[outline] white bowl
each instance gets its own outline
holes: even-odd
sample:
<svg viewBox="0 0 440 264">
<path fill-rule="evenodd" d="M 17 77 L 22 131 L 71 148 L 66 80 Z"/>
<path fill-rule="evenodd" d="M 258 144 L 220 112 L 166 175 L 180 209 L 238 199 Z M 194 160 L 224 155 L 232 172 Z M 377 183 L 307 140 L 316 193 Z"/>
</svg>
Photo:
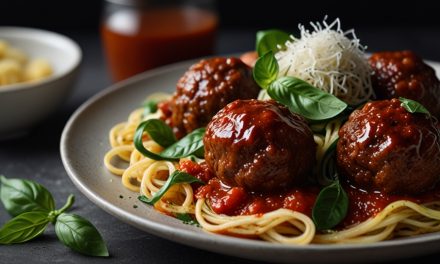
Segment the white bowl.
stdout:
<svg viewBox="0 0 440 264">
<path fill-rule="evenodd" d="M 72 40 L 62 35 L 44 30 L 18 27 L 0 27 L 0 39 L 4 39 L 14 47 L 21 49 L 31 58 L 40 57 L 48 60 L 52 66 L 54 71 L 53 75 L 40 81 L 32 83 L 21 83 L 0 87 L 0 139 L 10 137 L 24 133 L 32 126 L 46 117 L 57 109 L 66 98 L 73 86 L 79 67 L 82 56 L 81 48 Z"/>
</svg>

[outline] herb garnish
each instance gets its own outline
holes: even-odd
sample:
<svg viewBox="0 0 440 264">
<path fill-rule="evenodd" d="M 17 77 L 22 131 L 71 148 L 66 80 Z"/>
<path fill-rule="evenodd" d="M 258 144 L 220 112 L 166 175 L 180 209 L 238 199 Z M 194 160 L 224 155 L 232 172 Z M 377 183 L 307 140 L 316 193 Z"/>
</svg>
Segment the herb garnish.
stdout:
<svg viewBox="0 0 440 264">
<path fill-rule="evenodd" d="M 257 60 L 254 68 L 253 75 L 255 80 L 262 88 L 267 90 L 267 92 L 271 98 L 287 106 L 291 111 L 299 114 L 310 120 L 317 121 L 330 119 L 335 117 L 341 113 L 347 108 L 347 104 L 330 93 L 324 92 L 304 81 L 295 77 L 285 76 L 278 78 L 279 68 L 278 64 L 272 52 L 270 51 Z"/>
<path fill-rule="evenodd" d="M 255 64 L 253 71 L 253 75 L 254 79 L 261 88 L 266 89 L 270 86 L 270 84 L 276 80 L 278 75 L 279 69 L 279 65 L 274 56 L 272 51 L 269 51 L 258 59 Z"/>
<path fill-rule="evenodd" d="M 176 142 L 177 140 L 172 130 L 169 126 L 165 124 L 165 122 L 159 119 L 150 119 L 141 123 L 138 127 L 136 131 L 136 132 L 142 130 L 142 132 L 146 132 L 150 138 L 160 145 L 161 146 L 165 148 L 170 146 Z"/>
<path fill-rule="evenodd" d="M 162 160 L 175 161 L 181 158 L 190 156 L 191 155 L 195 155 L 198 157 L 203 157 L 204 153 L 203 142 L 203 137 L 205 132 L 205 128 L 200 128 L 193 131 L 178 141 L 177 142 L 170 127 L 168 126 L 162 121 L 155 119 L 151 119 L 141 123 L 136 130 L 134 138 L 134 144 L 137 150 L 145 156 L 155 160 Z M 158 154 L 148 151 L 143 144 L 143 135 L 145 131 L 152 139 L 165 148 L 162 152 Z"/>
<path fill-rule="evenodd" d="M 170 187 L 176 184 L 181 183 L 197 183 L 204 184 L 202 181 L 195 177 L 185 172 L 176 170 L 170 175 L 165 183 L 162 187 L 152 198 L 148 198 L 144 195 L 139 196 L 138 199 L 141 201 L 150 205 L 154 205 L 157 201 L 159 201 L 162 196 L 167 192 Z"/>
<path fill-rule="evenodd" d="M 337 179 L 336 162 L 335 158 L 337 143 L 339 138 L 336 138 L 327 149 L 321 159 L 318 168 L 318 183 L 321 185 L 326 186 L 332 183 Z"/>
<path fill-rule="evenodd" d="M 176 215 L 175 213 L 175 217 L 180 220 L 185 224 L 192 225 L 199 227 L 200 227 L 200 225 L 197 220 L 192 218 L 191 215 L 190 215 L 186 213 L 177 213 Z"/>
<path fill-rule="evenodd" d="M 401 97 L 399 97 L 400 103 L 401 101 L 401 106 L 405 108 L 408 112 L 413 113 L 419 113 L 426 114 L 430 117 L 430 113 L 423 105 L 416 101 L 409 99 Z"/>
<path fill-rule="evenodd" d="M 44 233 L 49 223 L 54 224 L 56 233 L 59 240 L 65 245 L 73 250 L 86 255 L 95 256 L 109 256 L 106 245 L 98 231 L 90 222 L 77 215 L 64 213 L 71 207 L 74 202 L 74 196 L 70 195 L 65 205 L 58 210 L 55 210 L 55 203 L 53 197 L 49 191 L 41 185 L 35 182 L 29 180 L 15 179 L 8 179 L 4 176 L 0 176 L 0 198 L 9 214 L 15 217 L 6 223 L 0 230 L 0 244 L 7 244 L 22 243 L 33 239 Z"/>
<path fill-rule="evenodd" d="M 147 100 L 149 101 L 145 101 L 142 106 L 144 110 L 143 113 L 143 117 L 145 117 L 150 114 L 154 113 L 158 110 L 157 103 L 158 105 L 158 101 L 154 100 Z"/>
<path fill-rule="evenodd" d="M 314 205 L 312 212 L 312 218 L 318 230 L 324 230 L 332 228 L 342 221 L 345 217 L 347 213 L 348 209 L 348 198 L 347 194 L 343 189 L 339 182 L 339 180 L 335 180 L 334 182 L 321 190 Z"/>
<path fill-rule="evenodd" d="M 287 33 L 280 30 L 272 29 L 270 30 L 258 31 L 256 35 L 256 50 L 259 56 L 262 56 L 268 52 L 271 51 L 275 53 L 279 50 L 279 46 L 282 48 L 286 42 L 286 41 L 290 39 L 290 35 Z"/>
</svg>

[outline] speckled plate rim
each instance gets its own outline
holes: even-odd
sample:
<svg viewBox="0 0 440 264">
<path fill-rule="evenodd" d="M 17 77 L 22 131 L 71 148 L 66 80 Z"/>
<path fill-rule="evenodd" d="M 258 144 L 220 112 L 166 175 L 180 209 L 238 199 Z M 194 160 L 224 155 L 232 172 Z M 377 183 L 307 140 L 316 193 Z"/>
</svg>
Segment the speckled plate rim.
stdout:
<svg viewBox="0 0 440 264">
<path fill-rule="evenodd" d="M 129 89 L 131 85 L 142 83 L 147 85 L 150 78 L 161 76 L 166 79 L 168 74 L 179 72 L 182 74 L 195 60 L 174 64 L 151 70 L 114 85 L 100 92 L 79 107 L 70 118 L 63 131 L 60 144 L 60 151 L 63 164 L 71 180 L 82 193 L 89 199 L 104 210 L 122 221 L 140 229 L 166 239 L 190 246 L 215 252 L 240 257 L 263 261 L 271 261 L 291 263 L 307 262 L 318 263 L 347 262 L 369 262 L 411 257 L 432 253 L 440 250 L 440 232 L 408 238 L 385 241 L 377 243 L 366 244 L 330 245 L 317 245 L 295 246 L 274 244 L 266 242 L 232 237 L 208 233 L 196 228 L 190 228 L 182 223 L 175 228 L 165 223 L 152 221 L 147 218 L 129 212 L 128 207 L 115 204 L 99 195 L 88 183 L 81 172 L 81 162 L 70 144 L 72 138 L 81 136 L 73 133 L 74 128 L 81 126 L 91 107 L 121 90 Z M 434 62 L 429 62 L 435 69 L 438 76 L 440 73 L 440 63 Z M 144 94 L 139 94 L 140 98 L 147 96 L 148 91 Z M 145 210 L 155 210 L 150 207 Z M 161 214 L 156 211 L 152 214 Z M 169 217 L 162 214 L 160 217 Z M 116 120 L 115 124 L 121 120 Z M 106 134 L 102 137 L 107 138 Z"/>
</svg>

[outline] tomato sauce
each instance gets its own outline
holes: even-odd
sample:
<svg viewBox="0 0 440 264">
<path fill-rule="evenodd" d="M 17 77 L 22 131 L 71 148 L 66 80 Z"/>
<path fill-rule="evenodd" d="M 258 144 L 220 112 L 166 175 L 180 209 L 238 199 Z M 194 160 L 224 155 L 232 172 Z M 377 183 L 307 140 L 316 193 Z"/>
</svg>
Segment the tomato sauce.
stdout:
<svg viewBox="0 0 440 264">
<path fill-rule="evenodd" d="M 158 66 L 181 60 L 208 55 L 213 53 L 215 33 L 218 23 L 216 15 L 211 12 L 189 7 L 187 8 L 168 8 L 145 11 L 135 10 L 122 10 L 113 14 L 104 21 L 101 30 L 103 42 L 113 78 L 117 81 L 122 80 L 133 75 Z"/>
<path fill-rule="evenodd" d="M 396 195 L 388 194 L 377 191 L 366 191 L 347 184 L 343 186 L 349 197 L 349 207 L 347 215 L 341 224 L 341 227 L 345 227 L 362 222 L 379 213 L 388 205 L 399 200 L 408 200 L 420 204 L 440 200 L 440 186 L 439 186 L 432 190 L 416 196 L 404 195 Z"/>
<path fill-rule="evenodd" d="M 204 198 L 208 198 L 212 208 L 216 213 L 229 215 L 231 216 L 240 215 L 263 214 L 281 208 L 289 209 L 306 214 L 311 217 L 312 213 L 312 209 L 320 189 L 314 186 L 302 187 L 296 187 L 277 193 L 258 193 L 248 192 L 244 189 L 240 187 L 230 187 L 224 184 L 217 178 L 209 172 L 206 164 L 199 164 L 189 161 L 185 161 L 180 163 L 180 169 L 202 180 L 208 184 L 201 186 L 195 186 L 195 196 L 197 199 Z M 378 192 L 369 192 L 344 183 L 343 187 L 349 198 L 349 207 L 347 215 L 337 228 L 340 229 L 362 222 L 382 211 L 386 206 L 395 201 L 400 200 L 407 200 L 419 203 L 425 203 L 437 200 L 440 200 L 440 186 L 431 191 L 415 196 L 393 195 Z"/>
</svg>

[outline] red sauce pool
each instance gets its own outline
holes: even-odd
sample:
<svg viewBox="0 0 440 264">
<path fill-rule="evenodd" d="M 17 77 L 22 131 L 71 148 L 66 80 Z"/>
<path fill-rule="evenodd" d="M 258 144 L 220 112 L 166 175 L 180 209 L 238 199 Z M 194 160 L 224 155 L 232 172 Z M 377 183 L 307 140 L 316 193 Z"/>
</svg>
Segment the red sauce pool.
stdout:
<svg viewBox="0 0 440 264">
<path fill-rule="evenodd" d="M 420 204 L 440 200 L 440 187 L 438 186 L 433 190 L 417 196 L 401 195 L 393 195 L 382 193 L 377 191 L 373 192 L 368 192 L 349 185 L 343 185 L 344 189 L 347 193 L 349 198 L 349 207 L 347 215 L 341 224 L 342 228 L 348 226 L 367 220 L 369 218 L 374 216 L 383 210 L 388 205 L 399 200 L 408 200 Z"/>
<path fill-rule="evenodd" d="M 281 208 L 289 209 L 303 213 L 311 217 L 313 205 L 320 190 L 318 187 L 296 187 L 279 193 L 261 194 L 248 192 L 240 187 L 230 187 L 222 183 L 219 179 L 214 177 L 208 170 L 206 164 L 199 164 L 188 161 L 180 163 L 180 169 L 202 180 L 208 184 L 201 186 L 194 186 L 196 190 L 195 195 L 196 199 L 204 198 L 208 198 L 214 211 L 219 214 L 224 214 L 232 216 L 237 215 L 263 214 Z M 407 200 L 419 203 L 425 203 L 437 200 L 440 200 L 440 186 L 431 191 L 418 196 L 409 196 L 391 195 L 378 192 L 367 192 L 349 185 L 343 185 L 344 189 L 347 193 L 349 198 L 349 205 L 348 214 L 338 228 L 344 228 L 354 224 L 362 222 L 382 211 L 386 206 L 395 201 L 400 200 Z"/>
</svg>

